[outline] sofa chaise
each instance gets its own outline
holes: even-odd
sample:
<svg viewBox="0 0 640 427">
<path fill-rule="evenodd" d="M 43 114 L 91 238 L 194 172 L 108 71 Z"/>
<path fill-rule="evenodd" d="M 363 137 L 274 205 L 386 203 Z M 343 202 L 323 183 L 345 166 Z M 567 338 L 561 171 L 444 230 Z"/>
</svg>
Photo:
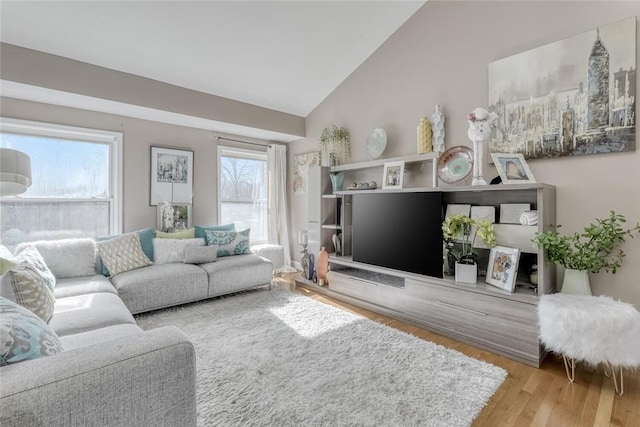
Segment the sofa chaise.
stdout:
<svg viewBox="0 0 640 427">
<path fill-rule="evenodd" d="M 99 426 L 106 425 L 129 426 L 157 425 L 196 426 L 196 356 L 194 347 L 186 336 L 176 327 L 165 327 L 144 331 L 136 325 L 133 314 L 204 299 L 269 284 L 272 277 L 272 266 L 270 260 L 250 254 L 221 257 L 214 262 L 199 264 L 172 263 L 151 265 L 117 274 L 109 278 L 99 273 L 102 266 L 96 257 L 95 243 L 89 239 L 75 239 L 62 242 L 74 250 L 92 252 L 78 254 L 77 260 L 94 258 L 93 272 L 79 277 L 65 277 L 64 269 L 50 269 L 56 278 L 53 314 L 48 323 L 61 340 L 63 351 L 57 354 L 7 365 L 0 367 L 0 426 Z M 32 246 L 39 250 L 46 264 L 56 265 L 56 261 L 48 258 L 52 242 L 36 242 Z"/>
</svg>

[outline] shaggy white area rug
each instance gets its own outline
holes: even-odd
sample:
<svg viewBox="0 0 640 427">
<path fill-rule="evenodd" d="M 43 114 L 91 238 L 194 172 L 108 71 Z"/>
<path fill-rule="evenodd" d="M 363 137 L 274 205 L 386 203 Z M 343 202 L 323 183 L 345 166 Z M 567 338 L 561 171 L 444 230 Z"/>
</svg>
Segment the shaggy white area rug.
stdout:
<svg viewBox="0 0 640 427">
<path fill-rule="evenodd" d="M 305 296 L 282 290 L 259 290 L 252 292 L 193 304 L 137 316 L 137 322 L 144 329 L 168 325 L 178 326 L 194 342 L 197 352 L 198 423 L 202 426 L 469 426 L 506 377 L 503 369 L 314 300 Z"/>
</svg>

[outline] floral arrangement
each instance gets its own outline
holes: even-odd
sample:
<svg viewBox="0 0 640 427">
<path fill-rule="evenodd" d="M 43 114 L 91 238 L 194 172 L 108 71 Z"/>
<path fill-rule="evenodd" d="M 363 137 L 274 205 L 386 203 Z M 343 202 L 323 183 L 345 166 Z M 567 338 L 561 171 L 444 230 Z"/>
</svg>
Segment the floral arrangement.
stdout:
<svg viewBox="0 0 640 427">
<path fill-rule="evenodd" d="M 330 166 L 335 165 L 331 163 L 341 164 L 345 164 L 349 162 L 351 153 L 350 138 L 348 130 L 342 127 L 338 127 L 333 125 L 329 128 L 324 128 L 319 139 L 320 143 L 321 163 L 324 166 Z M 332 155 L 334 157 L 335 157 L 332 163 Z"/>
<path fill-rule="evenodd" d="M 473 243 L 477 235 L 483 240 L 486 246 L 493 247 L 496 245 L 495 231 L 492 223 L 486 220 L 476 220 L 465 215 L 455 214 L 448 217 L 444 220 L 442 225 L 443 237 L 448 247 L 449 252 L 458 263 L 474 264 L 477 257 L 473 249 Z M 461 249 L 456 248 L 455 244 L 458 240 L 462 235 L 462 242 Z M 471 235 L 473 230 L 473 238 Z"/>
</svg>

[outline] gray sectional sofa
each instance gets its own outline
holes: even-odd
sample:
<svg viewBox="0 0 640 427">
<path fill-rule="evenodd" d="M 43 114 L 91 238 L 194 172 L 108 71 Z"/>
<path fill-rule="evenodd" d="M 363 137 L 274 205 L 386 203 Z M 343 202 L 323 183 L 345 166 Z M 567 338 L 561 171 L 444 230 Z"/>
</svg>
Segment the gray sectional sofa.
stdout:
<svg viewBox="0 0 640 427">
<path fill-rule="evenodd" d="M 177 263 L 153 265 L 117 274 L 110 279 L 100 274 L 84 277 L 58 278 L 55 288 L 55 310 L 49 324 L 61 339 L 65 351 L 55 355 L 0 367 L 0 425 L 4 426 L 196 426 L 196 356 L 194 347 L 186 336 L 176 327 L 165 327 L 144 331 L 136 325 L 133 314 L 208 298 L 269 284 L 272 277 L 272 266 L 269 260 L 253 255 L 237 255 L 219 258 L 216 262 L 198 265 Z"/>
</svg>

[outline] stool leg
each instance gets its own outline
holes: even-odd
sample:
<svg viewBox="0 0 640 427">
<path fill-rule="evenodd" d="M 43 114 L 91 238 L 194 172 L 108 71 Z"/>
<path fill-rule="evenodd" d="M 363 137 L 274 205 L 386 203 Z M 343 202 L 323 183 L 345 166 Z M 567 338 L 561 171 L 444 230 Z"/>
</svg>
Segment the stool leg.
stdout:
<svg viewBox="0 0 640 427">
<path fill-rule="evenodd" d="M 573 358 L 568 358 L 564 355 L 563 354 L 563 359 L 566 373 L 568 378 L 570 382 L 574 382 L 575 374 L 575 359 Z"/>
<path fill-rule="evenodd" d="M 614 384 L 615 389 L 619 396 L 622 396 L 624 391 L 623 374 L 623 367 L 621 366 L 618 367 L 619 373 L 619 385 L 618 382 L 618 373 L 616 373 L 616 367 L 614 366 L 610 366 L 612 373 Z"/>
</svg>

